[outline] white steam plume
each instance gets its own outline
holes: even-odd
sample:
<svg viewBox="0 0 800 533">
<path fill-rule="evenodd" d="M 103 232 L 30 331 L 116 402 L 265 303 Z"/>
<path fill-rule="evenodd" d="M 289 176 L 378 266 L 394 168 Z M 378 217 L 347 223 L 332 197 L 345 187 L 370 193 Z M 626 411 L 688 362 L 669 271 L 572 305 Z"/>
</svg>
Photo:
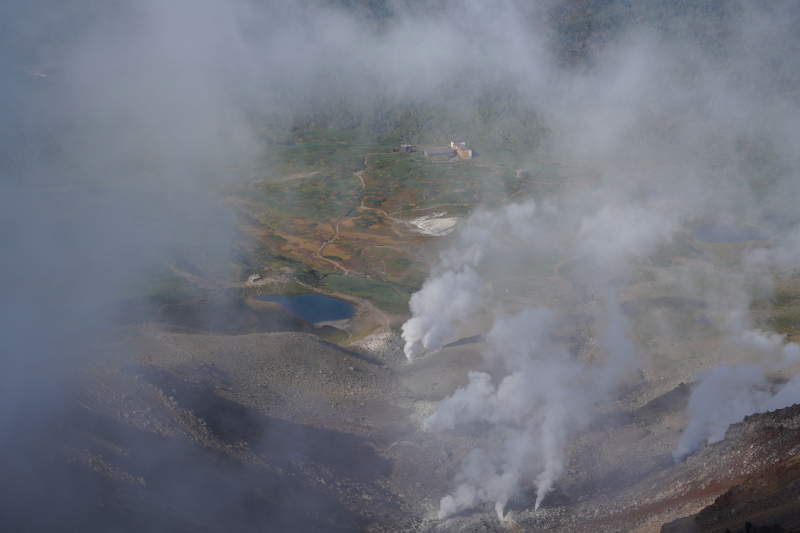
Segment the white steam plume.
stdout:
<svg viewBox="0 0 800 533">
<path fill-rule="evenodd" d="M 721 441 L 730 425 L 742 421 L 745 416 L 786 407 L 800 402 L 800 375 L 783 384 L 773 384 L 765 374 L 770 370 L 780 370 L 800 361 L 800 346 L 794 343 L 784 343 L 785 336 L 758 330 L 751 330 L 742 334 L 738 340 L 738 344 L 756 351 L 760 357 L 761 365 L 720 366 L 700 373 L 696 384 L 692 390 L 687 408 L 690 420 L 672 455 L 677 463 L 693 453 L 703 445 Z"/>
<path fill-rule="evenodd" d="M 500 518 L 509 499 L 516 494 L 524 481 L 534 479 L 537 486 L 536 509 L 564 469 L 563 449 L 568 435 L 581 428 L 589 421 L 590 405 L 606 391 L 592 381 L 592 374 L 572 357 L 564 345 L 553 339 L 551 334 L 558 321 L 547 308 L 528 308 L 515 316 L 499 317 L 488 336 L 492 349 L 512 371 L 495 386 L 490 375 L 480 372 L 470 372 L 468 385 L 441 403 L 436 413 L 424 421 L 426 428 L 444 430 L 471 423 L 488 423 L 491 427 L 487 450 L 474 450 L 465 461 L 456 479 L 458 486 L 453 494 L 442 498 L 439 514 L 440 519 L 486 501 L 493 502 Z"/>
<path fill-rule="evenodd" d="M 455 480 L 458 488 L 440 501 L 440 519 L 485 502 L 493 502 L 501 520 L 508 501 L 526 484 L 534 483 L 538 491 L 534 506 L 537 510 L 565 468 L 564 449 L 569 436 L 586 427 L 592 416 L 592 405 L 608 399 L 627 366 L 635 365 L 635 349 L 626 335 L 627 324 L 610 281 L 613 271 L 624 267 L 629 259 L 645 255 L 674 232 L 674 217 L 666 216 L 658 209 L 608 203 L 581 217 L 572 255 L 580 260 L 577 277 L 603 294 L 603 312 L 605 357 L 586 363 L 579 362 L 563 340 L 554 335 L 561 320 L 548 308 L 527 308 L 515 315 L 497 315 L 487 339 L 490 347 L 487 356 L 499 360 L 506 374 L 494 377 L 482 372 L 469 372 L 469 384 L 442 402 L 435 414 L 424 421 L 426 429 L 447 430 L 470 424 L 489 424 L 487 448 L 474 450 L 465 460 Z M 448 321 L 488 305 L 488 299 L 466 298 L 464 294 L 474 294 L 481 260 L 492 247 L 510 244 L 503 239 L 511 235 L 514 243 L 529 246 L 537 240 L 552 241 L 564 233 L 562 215 L 572 213 L 553 209 L 540 218 L 532 203 L 514 204 L 495 214 L 482 213 L 467 221 L 459 246 L 443 254 L 441 267 L 412 299 L 413 316 L 404 326 L 407 356 L 416 356 L 418 344 L 427 347 L 453 332 Z M 452 290 L 456 300 L 468 302 L 463 310 L 443 291 Z"/>
<path fill-rule="evenodd" d="M 747 255 L 745 259 L 749 264 L 766 265 L 772 265 L 781 269 L 789 269 L 796 268 L 800 261 L 800 226 L 796 226 L 778 239 L 780 245 L 769 249 L 761 248 L 754 250 Z"/>
<path fill-rule="evenodd" d="M 459 245 L 442 253 L 440 268 L 424 283 L 420 291 L 414 294 L 409 302 L 413 317 L 404 324 L 402 336 L 405 342 L 404 352 L 409 360 L 413 359 L 423 350 L 435 350 L 441 346 L 441 342 L 454 334 L 451 324 L 455 320 L 467 318 L 478 309 L 482 302 L 481 289 L 484 283 L 475 270 L 487 252 L 497 245 L 498 235 L 509 235 L 526 240 L 536 234 L 531 226 L 537 209 L 533 201 L 520 204 L 513 204 L 501 215 L 481 211 L 471 216 L 459 233 Z"/>
<path fill-rule="evenodd" d="M 653 247 L 671 237 L 676 225 L 675 215 L 671 213 L 661 213 L 653 206 L 632 206 L 606 205 L 599 208 L 596 213 L 583 218 L 580 229 L 580 239 L 577 249 L 580 256 L 588 260 L 593 268 L 600 268 L 599 274 L 606 274 L 624 258 L 636 256 L 643 256 L 652 251 Z"/>
<path fill-rule="evenodd" d="M 440 348 L 441 340 L 453 336 L 454 332 L 451 326 L 451 322 L 472 312 L 477 306 L 482 281 L 472 268 L 467 266 L 460 272 L 446 271 L 437 277 L 427 280 L 420 291 L 412 296 L 409 305 L 414 316 L 403 325 L 402 337 L 406 342 L 404 349 L 406 357 L 410 360 L 417 356 L 421 347 L 428 350 Z"/>
</svg>

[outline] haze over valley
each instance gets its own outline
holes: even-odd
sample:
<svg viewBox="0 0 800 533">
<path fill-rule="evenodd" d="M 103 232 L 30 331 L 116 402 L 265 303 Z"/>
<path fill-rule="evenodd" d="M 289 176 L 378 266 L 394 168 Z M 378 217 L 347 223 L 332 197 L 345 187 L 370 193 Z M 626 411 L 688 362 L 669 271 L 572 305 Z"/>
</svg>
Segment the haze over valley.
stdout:
<svg viewBox="0 0 800 533">
<path fill-rule="evenodd" d="M 256 0 L 33 2 L 0 7 L 0 266 L 2 289 L 0 332 L 0 525 L 7 531 L 416 531 L 800 531 L 797 452 L 800 442 L 800 216 L 799 212 L 800 10 L 793 2 L 572 1 Z"/>
</svg>

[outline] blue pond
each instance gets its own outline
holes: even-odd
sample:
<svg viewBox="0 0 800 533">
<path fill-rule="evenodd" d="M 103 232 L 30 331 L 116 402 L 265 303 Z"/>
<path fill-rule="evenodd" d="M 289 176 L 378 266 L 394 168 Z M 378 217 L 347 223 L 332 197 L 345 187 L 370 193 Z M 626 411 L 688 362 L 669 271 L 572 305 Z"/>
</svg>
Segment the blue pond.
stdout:
<svg viewBox="0 0 800 533">
<path fill-rule="evenodd" d="M 731 243 L 749 241 L 767 240 L 767 237 L 762 234 L 757 232 L 744 230 L 736 226 L 729 224 L 712 224 L 700 227 L 694 230 L 693 235 L 696 240 L 705 243 Z"/>
<path fill-rule="evenodd" d="M 303 294 L 294 296 L 264 295 L 253 296 L 256 299 L 262 301 L 275 302 L 281 305 L 285 312 L 292 316 L 306 321 L 310 323 L 348 319 L 356 315 L 355 308 L 346 301 L 320 294 Z"/>
</svg>

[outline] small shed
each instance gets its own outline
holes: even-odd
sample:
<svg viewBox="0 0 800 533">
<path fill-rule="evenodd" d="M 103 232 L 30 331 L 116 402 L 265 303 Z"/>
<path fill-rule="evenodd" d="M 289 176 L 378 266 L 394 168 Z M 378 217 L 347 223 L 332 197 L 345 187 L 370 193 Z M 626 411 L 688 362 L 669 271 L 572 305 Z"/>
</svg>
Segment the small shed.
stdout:
<svg viewBox="0 0 800 533">
<path fill-rule="evenodd" d="M 455 150 L 459 157 L 463 159 L 472 159 L 472 150 L 468 148 L 462 143 L 455 143 Z"/>
<path fill-rule="evenodd" d="M 466 147 L 466 142 L 464 138 L 460 135 L 450 135 L 450 144 L 451 148 L 455 151 L 460 158 L 465 159 L 472 159 L 472 150 Z"/>
<path fill-rule="evenodd" d="M 261 279 L 261 277 L 258 273 L 254 273 L 248 277 L 248 281 L 251 283 L 255 283 L 257 281 Z"/>
<path fill-rule="evenodd" d="M 401 144 L 400 146 L 400 150 L 401 152 L 410 153 L 413 151 L 413 146 L 410 144 Z"/>
</svg>

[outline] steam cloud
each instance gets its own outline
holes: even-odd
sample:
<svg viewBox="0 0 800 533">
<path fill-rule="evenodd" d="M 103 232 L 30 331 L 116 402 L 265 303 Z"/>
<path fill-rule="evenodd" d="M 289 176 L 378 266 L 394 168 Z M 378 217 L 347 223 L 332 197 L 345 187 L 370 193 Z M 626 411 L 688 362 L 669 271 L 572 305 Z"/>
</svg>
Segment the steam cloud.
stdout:
<svg viewBox="0 0 800 533">
<path fill-rule="evenodd" d="M 268 117 L 286 128 L 298 123 L 314 127 L 386 99 L 418 111 L 436 95 L 453 94 L 452 120 L 441 125 L 486 124 L 481 111 L 513 95 L 522 111 L 535 112 L 546 126 L 541 142 L 569 168 L 580 168 L 586 183 L 571 183 L 569 195 L 540 198 L 474 214 L 411 303 L 412 318 L 402 327 L 408 359 L 437 348 L 453 334 L 452 323 L 486 312 L 495 314 L 487 354 L 505 370 L 497 375 L 471 373 L 468 385 L 443 402 L 425 426 L 438 431 L 480 421 L 491 427 L 487 449 L 474 451 L 463 464 L 455 492 L 441 501 L 440 517 L 485 502 L 494 502 L 499 516 L 521 487 L 535 483 L 538 507 L 564 470 L 564 442 L 592 420 L 592 405 L 613 395 L 617 379 L 638 360 L 620 305 L 627 266 L 652 254 L 688 221 L 697 218 L 759 220 L 774 207 L 790 213 L 796 199 L 800 55 L 796 2 L 724 3 L 719 20 L 704 18 L 702 2 L 688 13 L 650 18 L 644 3 L 625 4 L 612 32 L 596 32 L 565 48 L 555 36 L 557 25 L 571 27 L 582 15 L 551 1 L 436 2 L 437 9 L 413 9 L 417 2 L 386 2 L 395 11 L 390 23 L 368 27 L 365 18 L 332 2 L 169 1 L 65 2 L 36 0 L 0 6 L 0 79 L 6 92 L 0 104 L 0 267 L 1 271 L 0 448 L 4 475 L 0 517 L 12 521 L 13 530 L 55 502 L 79 515 L 95 493 L 14 460 L 63 409 L 71 382 L 88 354 L 97 354 L 96 334 L 112 322 L 108 306 L 120 298 L 120 282 L 160 264 L 186 228 L 170 193 L 178 193 L 198 220 L 212 210 L 204 195 L 207 174 L 254 161 L 260 137 L 259 118 Z M 530 250 L 559 259 L 583 294 L 580 311 L 593 312 L 604 327 L 601 357 L 580 363 L 555 331 L 570 319 L 558 309 L 528 308 L 514 315 L 496 310 L 486 283 L 493 280 L 487 257 L 508 249 Z M 763 373 L 798 360 L 798 348 L 779 337 L 753 331 L 740 340 L 774 360 L 763 367 L 725 367 L 702 374 L 690 402 L 691 423 L 675 454 L 679 458 L 720 435 L 724 422 L 795 399 L 796 380 L 775 387 Z M 753 252 L 751 264 L 793 268 L 800 257 L 800 225 L 776 226 L 776 247 Z M 230 220 L 200 244 L 198 254 L 228 261 L 233 228 Z M 68 200 L 109 184 L 134 192 L 141 206 L 103 194 L 89 202 Z M 84 524 L 82 516 L 67 526 L 58 520 L 69 513 L 55 512 L 48 530 Z M 71 489 L 43 503 L 38 497 L 61 485 Z M 766 183 L 754 191 L 745 178 L 757 175 Z M 381 132 L 391 127 L 390 119 L 372 118 Z M 517 123 L 517 116 L 506 116 L 494 128 Z M 512 88 L 496 97 L 497 80 Z M 700 406 L 716 405 L 713 419 Z M 756 166 L 765 153 L 771 165 Z"/>
<path fill-rule="evenodd" d="M 710 369 L 700 373 L 690 395 L 688 406 L 689 423 L 672 454 L 676 462 L 682 461 L 704 444 L 711 444 L 721 441 L 730 425 L 742 421 L 745 416 L 786 407 L 800 402 L 800 376 L 795 375 L 788 382 L 781 384 L 772 383 L 767 377 L 768 372 L 786 368 L 800 361 L 800 346 L 794 343 L 785 343 L 785 336 L 756 330 L 743 332 L 739 340 L 740 344 L 756 351 L 762 361 L 761 365 L 744 364 L 736 366 L 723 366 Z"/>
<path fill-rule="evenodd" d="M 419 354 L 421 349 L 431 350 L 439 348 L 442 341 L 455 333 L 451 326 L 452 321 L 466 319 L 478 309 L 482 301 L 481 290 L 483 283 L 474 269 L 496 244 L 496 237 L 502 234 L 511 235 L 527 243 L 536 234 L 531 225 L 537 208 L 533 202 L 513 204 L 500 216 L 486 212 L 479 212 L 470 217 L 460 232 L 460 245 L 443 253 L 439 270 L 426 281 L 420 291 L 411 296 L 410 306 L 413 316 L 402 327 L 402 337 L 406 342 L 404 350 L 409 361 Z"/>
<path fill-rule="evenodd" d="M 469 385 L 441 403 L 436 413 L 424 421 L 426 428 L 444 430 L 468 423 L 484 422 L 491 425 L 489 446 L 486 450 L 476 449 L 467 457 L 456 479 L 458 486 L 454 494 L 442 499 L 439 514 L 440 519 L 485 501 L 494 502 L 497 514 L 502 519 L 505 506 L 524 480 L 534 478 L 537 486 L 536 509 L 564 469 L 563 447 L 568 436 L 589 422 L 592 403 L 606 393 L 605 384 L 593 381 L 593 374 L 580 365 L 551 334 L 557 320 L 549 310 L 528 308 L 517 315 L 498 317 L 488 337 L 493 351 L 508 367 L 509 373 L 495 386 L 489 373 L 469 372 Z"/>
<path fill-rule="evenodd" d="M 726 46 L 721 49 L 695 40 L 696 34 L 673 28 L 685 41 L 662 40 L 657 33 L 636 27 L 597 53 L 591 65 L 581 72 L 558 72 L 535 49 L 522 69 L 556 77 L 560 83 L 537 85 L 539 101 L 547 101 L 546 117 L 552 129 L 551 148 L 571 163 L 596 171 L 596 183 L 575 184 L 567 197 L 542 197 L 536 210 L 532 204 L 514 204 L 467 219 L 457 245 L 447 251 L 411 304 L 413 316 L 403 327 L 406 355 L 410 360 L 438 347 L 453 334 L 452 321 L 465 321 L 478 312 L 494 314 L 486 357 L 503 363 L 504 373 L 469 372 L 469 384 L 441 402 L 435 414 L 425 421 L 426 429 L 445 430 L 474 423 L 489 424 L 488 445 L 469 454 L 455 479 L 456 490 L 441 500 L 439 518 L 491 501 L 501 519 L 507 502 L 525 485 L 537 485 L 536 509 L 564 470 L 564 446 L 569 436 L 587 426 L 594 404 L 612 396 L 623 369 L 635 367 L 638 357 L 618 301 L 623 297 L 628 267 L 636 261 L 646 261 L 690 221 L 702 217 L 759 221 L 774 205 L 788 207 L 779 196 L 797 194 L 789 180 L 773 188 L 764 186 L 755 202 L 752 189 L 734 176 L 744 168 L 737 147 L 752 142 L 771 150 L 775 175 L 795 175 L 797 166 L 790 139 L 797 139 L 796 123 L 783 118 L 800 110 L 800 101 L 774 76 L 783 71 L 798 44 L 789 28 L 799 15 L 785 3 L 773 3 L 765 11 L 738 5 L 724 29 Z M 604 325 L 602 358 L 579 363 L 553 331 L 564 318 L 554 309 L 527 309 L 514 316 L 497 311 L 489 292 L 475 289 L 494 275 L 486 259 L 499 249 L 553 254 L 569 265 L 571 282 L 584 290 L 582 309 L 598 309 L 596 319 Z M 673 455 L 678 460 L 697 448 L 699 442 L 720 439 L 728 425 L 749 413 L 796 401 L 797 379 L 778 387 L 768 381 L 761 366 L 723 367 L 700 373 L 690 401 L 691 422 Z M 797 347 L 774 335 L 747 330 L 748 299 L 739 288 L 729 295 L 722 287 L 706 291 L 710 307 L 723 316 L 718 326 L 751 346 L 782 355 L 776 366 L 787 366 L 797 358 Z M 747 262 L 792 267 L 797 256 L 797 231 L 794 224 L 776 229 L 778 247 L 752 252 Z M 512 225 L 507 221 L 522 210 L 526 213 Z M 772 81 L 758 87 L 756 79 Z"/>
<path fill-rule="evenodd" d="M 474 423 L 490 424 L 488 448 L 474 450 L 465 461 L 456 479 L 457 490 L 440 501 L 440 519 L 485 502 L 493 502 L 501 520 L 506 504 L 531 479 L 537 487 L 536 510 L 564 471 L 564 447 L 569 436 L 586 426 L 592 419 L 592 405 L 609 398 L 625 369 L 636 366 L 635 349 L 625 335 L 626 323 L 610 280 L 611 273 L 669 239 L 675 224 L 654 205 L 648 210 L 639 206 L 605 205 L 580 220 L 573 249 L 587 275 L 585 282 L 601 293 L 606 327 L 603 343 L 606 350 L 605 358 L 582 365 L 570 352 L 566 341 L 554 334 L 563 319 L 547 308 L 527 308 L 515 315 L 497 314 L 487 338 L 490 347 L 486 357 L 500 362 L 505 374 L 495 378 L 483 372 L 469 372 L 469 384 L 442 402 L 434 415 L 425 420 L 426 429 L 445 430 Z M 412 300 L 413 317 L 402 328 L 409 358 L 417 354 L 417 347 L 436 348 L 451 331 L 449 321 L 465 318 L 481 304 L 488 305 L 487 299 L 460 296 L 477 294 L 478 278 L 475 271 L 493 247 L 507 245 L 501 236 L 509 236 L 516 244 L 549 241 L 553 227 L 559 227 L 563 213 L 551 206 L 540 214 L 534 203 L 512 204 L 497 214 L 480 213 L 466 221 L 459 246 L 444 253 L 439 273 L 434 274 Z M 455 293 L 466 306 L 455 305 L 446 295 Z"/>
</svg>

